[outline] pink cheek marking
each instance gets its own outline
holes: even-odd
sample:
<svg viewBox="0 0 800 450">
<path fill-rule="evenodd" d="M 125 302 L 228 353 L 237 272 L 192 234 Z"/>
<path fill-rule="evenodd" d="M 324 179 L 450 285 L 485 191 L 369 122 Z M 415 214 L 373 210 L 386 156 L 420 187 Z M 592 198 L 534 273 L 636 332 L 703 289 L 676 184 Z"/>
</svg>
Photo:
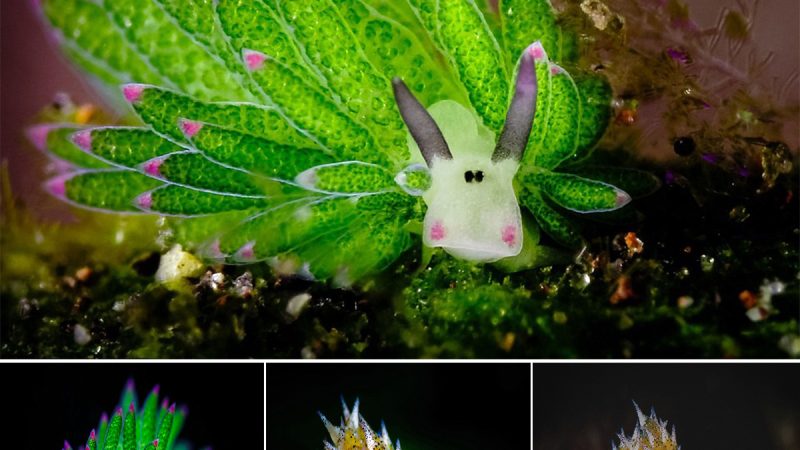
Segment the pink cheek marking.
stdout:
<svg viewBox="0 0 800 450">
<path fill-rule="evenodd" d="M 131 103 L 135 103 L 141 99 L 145 86 L 141 84 L 127 84 L 123 86 L 123 94 L 126 100 Z"/>
<path fill-rule="evenodd" d="M 136 203 L 140 208 L 147 209 L 152 209 L 152 201 L 153 201 L 151 192 L 146 192 L 136 197 Z"/>
<path fill-rule="evenodd" d="M 155 177 L 161 178 L 163 176 L 160 172 L 160 166 L 164 163 L 164 159 L 160 158 L 152 160 L 145 163 L 143 168 L 146 174 Z"/>
<path fill-rule="evenodd" d="M 516 243 L 517 239 L 517 230 L 516 226 L 512 225 L 507 225 L 509 226 L 504 227 L 502 231 L 502 239 L 510 248 Z"/>
<path fill-rule="evenodd" d="M 430 236 L 432 240 L 437 241 L 442 240 L 446 234 L 445 229 L 441 221 L 436 221 L 433 225 L 430 230 Z"/>
<path fill-rule="evenodd" d="M 265 54 L 253 50 L 249 50 L 245 49 L 247 50 L 243 50 L 243 58 L 248 70 L 253 71 L 258 70 L 262 68 L 267 58 Z"/>
<path fill-rule="evenodd" d="M 556 75 L 560 74 L 564 72 L 564 69 L 559 66 L 555 65 L 553 65 L 550 67 L 550 71 L 552 75 Z"/>
<path fill-rule="evenodd" d="M 184 135 L 188 138 L 192 138 L 202 129 L 203 125 L 202 123 L 185 119 L 180 119 L 179 125 Z"/>
<path fill-rule="evenodd" d="M 72 135 L 72 142 L 82 150 L 86 152 L 91 152 L 92 146 L 92 136 L 90 130 L 83 130 L 77 132 Z"/>
</svg>

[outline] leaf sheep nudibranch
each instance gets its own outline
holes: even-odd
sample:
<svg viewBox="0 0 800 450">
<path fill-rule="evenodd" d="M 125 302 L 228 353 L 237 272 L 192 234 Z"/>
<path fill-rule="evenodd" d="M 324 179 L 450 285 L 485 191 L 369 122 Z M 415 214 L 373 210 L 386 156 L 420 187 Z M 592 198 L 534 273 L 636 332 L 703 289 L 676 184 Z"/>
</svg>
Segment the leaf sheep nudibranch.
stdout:
<svg viewBox="0 0 800 450">
<path fill-rule="evenodd" d="M 338 427 L 334 425 L 320 412 L 318 413 L 330 436 L 331 441 L 323 441 L 325 450 L 402 450 L 398 439 L 393 447 L 391 443 L 385 424 L 381 422 L 381 434 L 376 433 L 367 423 L 359 412 L 359 402 L 357 398 L 351 412 L 342 398 L 342 405 L 343 413 Z"/>
<path fill-rule="evenodd" d="M 120 402 L 110 419 L 104 412 L 97 427 L 91 431 L 85 445 L 78 448 L 89 450 L 103 449 L 108 450 L 160 450 L 185 449 L 187 445 L 177 442 L 177 438 L 185 420 L 187 412 L 185 407 L 176 408 L 176 403 L 170 403 L 165 397 L 159 405 L 159 385 L 155 386 L 140 404 L 131 378 L 127 383 L 123 391 Z M 65 440 L 63 450 L 72 450 L 70 444 Z"/>
<path fill-rule="evenodd" d="M 618 436 L 620 441 L 618 446 L 615 442 L 612 445 L 613 450 L 680 450 L 680 446 L 677 443 L 674 424 L 670 433 L 667 429 L 667 422 L 659 420 L 656 416 L 653 408 L 649 416 L 645 416 L 634 401 L 634 406 L 637 414 L 638 422 L 630 438 L 621 430 Z"/>
<path fill-rule="evenodd" d="M 548 0 L 504 1 L 499 9 L 499 40 L 474 0 L 389 2 L 366 0 L 220 0 L 213 2 L 166 0 L 40 0 L 41 10 L 62 50 L 100 86 L 123 86 L 110 97 L 136 114 L 136 126 L 87 127 L 79 124 L 41 124 L 30 131 L 32 141 L 68 168 L 44 184 L 53 195 L 76 205 L 101 211 L 154 214 L 165 217 L 171 239 L 209 260 L 234 264 L 268 261 L 279 268 L 346 285 L 388 266 L 413 244 L 412 233 L 422 229 L 422 242 L 468 260 L 486 263 L 518 255 L 536 255 L 539 233 L 523 233 L 537 225 L 561 245 L 574 248 L 582 244 L 579 228 L 562 210 L 585 213 L 619 209 L 632 200 L 627 186 L 654 186 L 653 176 L 610 167 L 592 171 L 576 164 L 590 152 L 604 132 L 609 119 L 611 90 L 601 77 L 576 73 L 574 78 L 548 56 L 566 63 L 575 62 L 575 35 L 558 26 Z"/>
</svg>

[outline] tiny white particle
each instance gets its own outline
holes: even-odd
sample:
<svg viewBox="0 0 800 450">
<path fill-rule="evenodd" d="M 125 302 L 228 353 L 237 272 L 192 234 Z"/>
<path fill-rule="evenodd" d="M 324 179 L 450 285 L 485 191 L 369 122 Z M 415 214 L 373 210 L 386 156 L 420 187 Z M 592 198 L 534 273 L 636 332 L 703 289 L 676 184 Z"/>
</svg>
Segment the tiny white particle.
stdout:
<svg viewBox="0 0 800 450">
<path fill-rule="evenodd" d="M 297 319 L 305 308 L 312 297 L 309 293 L 301 293 L 291 298 L 287 304 L 286 311 L 293 319 Z"/>
</svg>

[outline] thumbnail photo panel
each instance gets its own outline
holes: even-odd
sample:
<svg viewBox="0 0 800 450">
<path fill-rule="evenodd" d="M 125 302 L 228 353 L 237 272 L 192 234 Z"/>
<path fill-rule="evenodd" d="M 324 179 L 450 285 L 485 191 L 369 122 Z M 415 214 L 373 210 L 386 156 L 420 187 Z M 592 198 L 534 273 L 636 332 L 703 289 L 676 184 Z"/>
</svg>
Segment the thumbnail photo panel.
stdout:
<svg viewBox="0 0 800 450">
<path fill-rule="evenodd" d="M 6 436 L 19 441 L 17 445 L 6 447 L 50 450 L 98 448 L 177 450 L 223 450 L 263 448 L 264 421 L 263 417 L 264 365 L 260 363 L 81 363 L 8 363 L 1 366 L 4 380 L 3 405 L 6 412 L 13 411 L 10 415 L 12 426 Z"/>
<path fill-rule="evenodd" d="M 320 450 L 336 450 L 370 448 L 392 450 L 435 450 L 494 449 L 521 450 L 530 449 L 530 363 L 360 363 L 304 364 L 300 363 L 268 364 L 266 370 L 267 402 L 267 449 Z"/>
<path fill-rule="evenodd" d="M 606 449 L 630 450 L 646 448 L 657 450 L 695 449 L 712 450 L 795 450 L 800 448 L 800 364 L 738 363 L 638 363 L 600 364 L 578 363 L 561 364 L 533 363 L 533 430 L 535 450 L 589 450 Z"/>
</svg>

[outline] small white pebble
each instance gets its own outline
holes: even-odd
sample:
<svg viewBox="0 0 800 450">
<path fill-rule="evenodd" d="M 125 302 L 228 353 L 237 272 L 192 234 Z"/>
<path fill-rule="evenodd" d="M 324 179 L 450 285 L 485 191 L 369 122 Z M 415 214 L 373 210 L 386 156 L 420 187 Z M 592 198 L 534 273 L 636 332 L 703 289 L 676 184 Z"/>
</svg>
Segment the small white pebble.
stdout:
<svg viewBox="0 0 800 450">
<path fill-rule="evenodd" d="M 764 308 L 759 306 L 754 306 L 756 307 L 751 308 L 746 311 L 746 314 L 749 319 L 754 322 L 758 322 L 766 319 L 768 315 L 768 311 Z"/>
<path fill-rule="evenodd" d="M 304 309 L 311 298 L 312 298 L 310 294 L 306 293 L 301 293 L 291 298 L 287 304 L 286 311 L 292 318 L 297 319 Z"/>
<path fill-rule="evenodd" d="M 779 280 L 775 280 L 770 282 L 770 281 L 765 280 L 760 289 L 762 297 L 770 297 L 774 295 L 783 293 L 785 289 L 785 284 Z"/>
<path fill-rule="evenodd" d="M 73 334 L 75 343 L 82 346 L 87 344 L 92 340 L 91 335 L 89 331 L 81 324 L 77 324 L 74 328 Z"/>
<path fill-rule="evenodd" d="M 182 278 L 196 276 L 200 275 L 204 269 L 204 266 L 193 254 L 183 251 L 181 245 L 176 245 L 161 257 L 158 269 L 155 275 L 155 280 L 162 283 Z"/>
<path fill-rule="evenodd" d="M 313 351 L 309 346 L 306 346 L 301 349 L 301 357 L 304 359 L 315 359 L 316 357 L 315 353 Z"/>
<path fill-rule="evenodd" d="M 210 284 L 211 288 L 215 291 L 219 290 L 224 284 L 225 278 L 224 274 L 220 272 L 216 272 L 211 275 L 210 280 Z"/>
<path fill-rule="evenodd" d="M 788 353 L 790 357 L 796 358 L 800 356 L 800 336 L 796 335 L 789 334 L 782 337 L 779 342 L 779 347 Z"/>
</svg>

